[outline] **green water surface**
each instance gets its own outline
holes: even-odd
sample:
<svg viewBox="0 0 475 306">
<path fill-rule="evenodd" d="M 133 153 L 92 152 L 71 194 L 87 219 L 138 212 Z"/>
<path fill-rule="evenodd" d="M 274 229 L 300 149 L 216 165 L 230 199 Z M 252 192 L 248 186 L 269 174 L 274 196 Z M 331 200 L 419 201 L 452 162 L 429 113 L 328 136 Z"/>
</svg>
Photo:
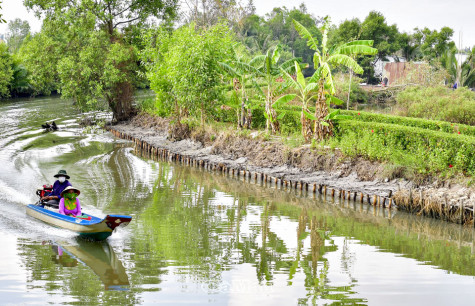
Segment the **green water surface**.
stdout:
<svg viewBox="0 0 475 306">
<path fill-rule="evenodd" d="M 475 254 L 473 229 L 351 202 L 330 199 L 238 180 L 222 174 L 149 159 L 134 150 L 132 143 L 117 139 L 103 130 L 85 129 L 78 125 L 82 115 L 75 112 L 71 101 L 51 97 L 0 102 L 0 304 L 149 305 L 156 304 L 273 305 L 317 304 L 424 305 L 474 304 L 475 299 Z M 53 182 L 53 174 L 65 168 L 71 176 L 71 183 L 81 190 L 80 199 L 85 212 L 102 217 L 108 214 L 126 214 L 134 217 L 129 226 L 118 230 L 105 242 L 87 242 L 72 233 L 51 227 L 26 215 L 24 206 L 36 200 L 34 193 L 38 186 Z M 60 128 L 57 132 L 44 132 L 40 124 L 54 120 Z M 138 98 L 148 97 L 148 92 L 140 92 Z M 98 119 L 108 114 L 96 113 Z"/>
</svg>

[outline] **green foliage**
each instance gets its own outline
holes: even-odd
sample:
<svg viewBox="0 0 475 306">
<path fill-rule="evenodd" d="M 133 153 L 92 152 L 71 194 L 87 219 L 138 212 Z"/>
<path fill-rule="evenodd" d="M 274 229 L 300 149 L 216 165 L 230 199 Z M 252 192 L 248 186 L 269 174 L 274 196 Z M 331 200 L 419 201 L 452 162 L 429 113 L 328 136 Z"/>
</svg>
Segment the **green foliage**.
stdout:
<svg viewBox="0 0 475 306">
<path fill-rule="evenodd" d="M 58 73 L 61 84 L 62 94 L 63 98 L 73 98 L 81 110 L 88 110 L 104 108 L 103 99 L 107 101 L 113 110 L 114 108 L 113 104 L 118 102 L 113 100 L 117 84 L 130 82 L 130 73 L 135 67 L 134 55 L 132 49 L 125 46 L 119 43 L 111 43 L 107 35 L 103 32 L 96 31 L 89 34 L 79 41 L 70 42 L 78 47 L 71 51 L 58 62 Z"/>
<path fill-rule="evenodd" d="M 149 41 L 149 47 L 142 52 L 143 61 L 153 61 L 148 68 L 148 77 L 151 83 L 151 88 L 157 93 L 157 98 L 166 108 L 175 110 L 175 114 L 180 118 L 183 111 L 196 115 L 201 112 L 202 122 L 206 113 L 208 113 L 215 107 L 216 101 L 222 99 L 221 80 L 220 76 L 221 68 L 218 62 L 224 62 L 230 58 L 232 53 L 233 37 L 228 28 L 223 24 L 218 24 L 206 30 L 196 30 L 194 24 L 182 27 L 170 34 L 161 29 L 153 33 L 148 33 Z"/>
<path fill-rule="evenodd" d="M 463 64 L 462 62 L 461 73 L 461 80 L 460 80 L 462 85 L 474 88 L 475 86 L 475 47 L 473 47 L 467 59 Z"/>
<path fill-rule="evenodd" d="M 398 113 L 404 116 L 417 117 L 436 120 L 440 120 L 471 125 L 475 125 L 475 93 L 466 88 L 460 88 L 456 90 L 451 90 L 441 85 L 436 87 L 411 87 L 406 89 L 397 95 L 397 101 Z"/>
<path fill-rule="evenodd" d="M 29 82 L 32 88 L 32 94 L 35 95 L 41 94 L 48 95 L 57 90 L 59 86 L 59 77 L 57 71 L 57 65 L 62 53 L 61 43 L 56 38 L 45 31 L 43 31 L 29 38 L 28 37 L 19 50 L 18 56 L 21 61 L 29 73 Z"/>
<path fill-rule="evenodd" d="M 373 159 L 409 166 L 413 166 L 421 173 L 436 173 L 448 174 L 455 171 L 471 175 L 475 175 L 475 138 L 471 136 L 452 134 L 413 127 L 382 123 L 351 120 L 343 120 L 338 123 L 338 141 L 333 143 L 344 153 L 351 156 L 359 155 Z"/>
<path fill-rule="evenodd" d="M 475 136 L 475 126 L 466 125 L 462 124 L 456 124 L 445 121 L 439 121 L 399 116 L 367 112 L 355 111 L 342 111 L 342 115 L 343 114 L 351 116 L 353 120 L 356 120 L 368 122 L 375 122 L 393 124 L 419 128 L 448 133 L 459 134 Z"/>
<path fill-rule="evenodd" d="M 5 43 L 0 43 L 0 98 L 5 97 L 9 97 L 10 93 L 8 87 L 13 77 L 13 71 L 11 66 L 12 64 L 12 60 L 11 56 L 8 51 L 8 48 Z"/>
<path fill-rule="evenodd" d="M 31 94 L 32 92 L 32 87 L 29 81 L 29 73 L 25 66 L 22 64 L 18 58 L 14 56 L 12 63 L 12 69 L 13 73 L 12 75 L 12 79 L 9 85 L 9 89 L 12 96 L 17 96 Z"/>
<path fill-rule="evenodd" d="M 283 53 L 282 57 L 285 61 L 295 57 L 301 58 L 303 62 L 311 64 L 314 51 L 307 46 L 306 39 L 300 37 L 294 27 L 292 21 L 295 20 L 306 27 L 311 34 L 319 41 L 321 40 L 321 34 L 317 27 L 319 21 L 313 16 L 307 12 L 305 5 L 302 5 L 298 8 L 294 8 L 290 10 L 285 7 L 276 7 L 268 14 L 267 19 L 253 14 L 245 17 L 242 22 L 243 26 L 239 29 L 238 36 L 247 46 L 256 53 L 265 54 L 269 48 L 276 46 L 277 44 L 281 44 Z M 315 72 L 312 66 L 305 72 L 307 77 Z M 291 56 L 284 56 L 287 52 Z"/>
<path fill-rule="evenodd" d="M 348 97 L 348 91 L 350 87 L 350 107 L 355 103 L 366 103 L 369 97 L 367 91 L 363 90 L 359 85 L 363 80 L 357 76 L 353 75 L 351 79 L 351 86 L 350 81 L 349 74 L 342 73 L 338 73 L 334 75 L 335 97 L 339 98 L 340 100 L 347 101 Z"/>
<path fill-rule="evenodd" d="M 294 20 L 294 24 L 298 32 L 302 37 L 306 38 L 310 47 L 315 51 L 313 59 L 316 70 L 314 74 L 310 79 L 310 83 L 318 83 L 318 92 L 316 106 L 315 117 L 304 111 L 307 118 L 315 121 L 314 134 L 315 139 L 322 140 L 332 135 L 332 130 L 331 121 L 326 120 L 328 113 L 328 108 L 333 101 L 339 102 L 333 104 L 341 104 L 342 101 L 334 97 L 335 93 L 335 88 L 333 80 L 332 71 L 335 67 L 342 66 L 352 70 L 357 73 L 363 73 L 363 70 L 353 58 L 358 55 L 374 55 L 379 51 L 372 47 L 373 40 L 357 40 L 340 44 L 336 46 L 328 46 L 328 30 L 330 26 L 330 19 L 327 15 L 324 19 L 324 23 L 321 29 L 322 33 L 322 41 L 321 48 L 318 48 L 316 40 L 305 27 L 298 22 Z"/>
<path fill-rule="evenodd" d="M 413 35 L 414 39 L 419 46 L 423 57 L 431 61 L 442 56 L 446 50 L 454 48 L 456 44 L 452 41 L 452 37 L 454 33 L 453 29 L 448 27 L 444 27 L 439 31 L 435 30 L 431 30 L 427 28 L 421 29 L 416 28 Z"/>
<path fill-rule="evenodd" d="M 45 40 L 52 40 L 45 46 L 51 46 L 55 53 L 52 63 L 53 69 L 49 70 L 51 74 L 57 73 L 60 89 L 63 97 L 74 99 L 77 106 L 83 110 L 93 109 L 101 106 L 101 101 L 106 101 L 113 113 L 113 118 L 117 121 L 127 120 L 134 112 L 132 103 L 133 97 L 133 84 L 137 84 L 135 75 L 138 70 L 135 56 L 137 52 L 133 46 L 128 45 L 123 38 L 122 28 L 128 26 L 141 26 L 151 17 L 159 18 L 163 21 L 174 16 L 177 4 L 176 0 L 166 1 L 157 0 L 153 1 L 137 0 L 132 2 L 125 0 L 100 0 L 96 1 L 84 0 L 73 1 L 51 0 L 25 0 L 24 5 L 40 16 L 45 15 L 42 32 Z"/>
<path fill-rule="evenodd" d="M 24 40 L 30 33 L 30 26 L 27 20 L 24 21 L 19 18 L 17 18 L 8 23 L 8 31 L 6 36 L 7 38 L 9 50 L 12 53 L 16 53 L 21 46 Z"/>
</svg>

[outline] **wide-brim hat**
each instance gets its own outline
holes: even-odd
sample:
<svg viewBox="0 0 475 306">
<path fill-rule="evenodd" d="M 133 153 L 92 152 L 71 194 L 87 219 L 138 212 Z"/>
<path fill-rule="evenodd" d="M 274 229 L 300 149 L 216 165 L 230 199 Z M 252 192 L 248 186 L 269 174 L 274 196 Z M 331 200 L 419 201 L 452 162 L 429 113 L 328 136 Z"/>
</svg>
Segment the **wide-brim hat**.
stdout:
<svg viewBox="0 0 475 306">
<path fill-rule="evenodd" d="M 69 190 L 75 190 L 78 196 L 79 196 L 80 192 L 80 190 L 71 186 L 69 186 L 65 188 L 61 193 L 61 197 L 63 197 L 63 193 L 64 193 Z"/>
<path fill-rule="evenodd" d="M 66 170 L 59 170 L 57 174 L 54 175 L 54 177 L 58 178 L 60 176 L 65 176 L 67 180 L 68 179 L 71 177 L 67 174 Z"/>
</svg>

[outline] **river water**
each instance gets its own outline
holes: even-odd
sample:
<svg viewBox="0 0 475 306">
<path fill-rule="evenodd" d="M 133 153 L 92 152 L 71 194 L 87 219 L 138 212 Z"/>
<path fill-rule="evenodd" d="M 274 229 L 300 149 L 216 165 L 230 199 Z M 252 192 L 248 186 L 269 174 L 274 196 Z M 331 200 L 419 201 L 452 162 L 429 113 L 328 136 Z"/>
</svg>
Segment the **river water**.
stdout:
<svg viewBox="0 0 475 306">
<path fill-rule="evenodd" d="M 52 97 L 0 102 L 0 305 L 34 304 L 130 305 L 145 304 L 284 305 L 307 304 L 432 305 L 471 304 L 475 302 L 475 263 L 474 230 L 456 225 L 346 201 L 325 199 L 292 191 L 279 190 L 252 182 L 242 182 L 224 175 L 140 157 L 130 142 L 117 139 L 100 129 L 84 129 L 79 126 L 80 116 L 69 101 Z M 118 230 L 105 243 L 82 241 L 73 233 L 54 228 L 26 215 L 25 205 L 36 201 L 35 191 L 38 186 L 53 182 L 53 176 L 59 169 L 67 169 L 73 185 L 81 190 L 80 198 L 84 211 L 101 217 L 111 213 L 132 215 L 133 219 L 129 226 Z M 40 124 L 54 120 L 60 128 L 57 132 L 44 132 Z"/>
</svg>

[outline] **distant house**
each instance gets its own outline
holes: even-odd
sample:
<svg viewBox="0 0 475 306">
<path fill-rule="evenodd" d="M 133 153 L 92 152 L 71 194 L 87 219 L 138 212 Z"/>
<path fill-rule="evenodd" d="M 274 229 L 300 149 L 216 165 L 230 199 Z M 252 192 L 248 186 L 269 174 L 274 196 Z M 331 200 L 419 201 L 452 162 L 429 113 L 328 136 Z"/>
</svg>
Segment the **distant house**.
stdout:
<svg viewBox="0 0 475 306">
<path fill-rule="evenodd" d="M 388 56 L 383 59 L 379 59 L 373 64 L 374 70 L 374 77 L 379 78 L 381 81 L 383 78 L 383 74 L 384 68 L 387 63 L 391 63 L 406 62 L 406 59 L 403 57 Z"/>
<path fill-rule="evenodd" d="M 378 77 L 384 86 L 388 86 L 406 83 L 409 79 L 416 77 L 421 71 L 421 67 L 428 64 L 424 62 L 408 62 L 403 58 L 387 57 L 387 61 L 378 60 L 375 64 L 375 77 Z"/>
</svg>

